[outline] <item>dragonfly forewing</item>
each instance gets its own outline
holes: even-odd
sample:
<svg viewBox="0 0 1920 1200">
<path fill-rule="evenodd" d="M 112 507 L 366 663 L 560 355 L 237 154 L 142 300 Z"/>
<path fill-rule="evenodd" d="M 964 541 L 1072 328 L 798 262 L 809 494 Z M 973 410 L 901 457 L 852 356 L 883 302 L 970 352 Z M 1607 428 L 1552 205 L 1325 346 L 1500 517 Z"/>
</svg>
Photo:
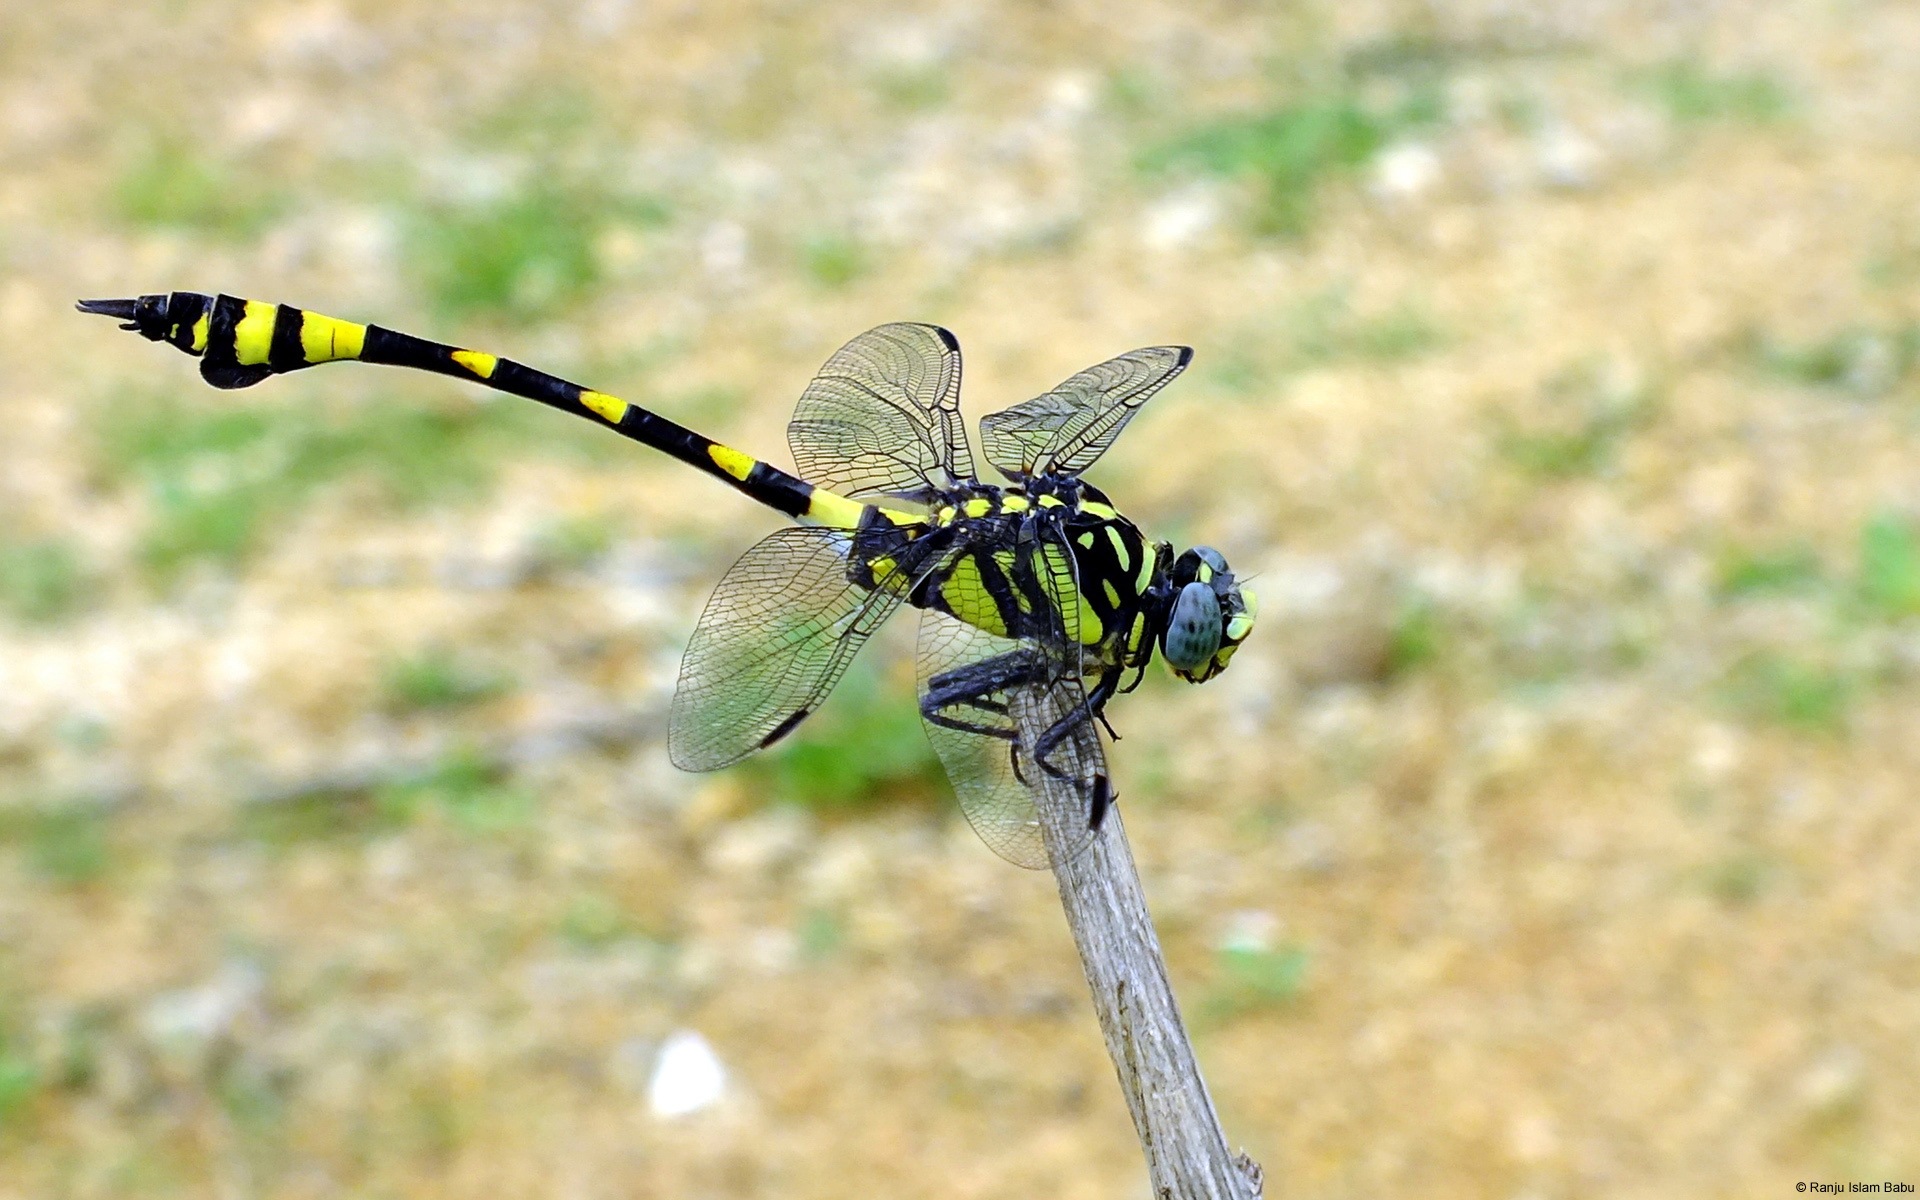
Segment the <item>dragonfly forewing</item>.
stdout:
<svg viewBox="0 0 1920 1200">
<path fill-rule="evenodd" d="M 921 496 L 974 476 L 974 466 L 965 428 L 958 412 L 962 354 L 952 334 L 940 326 L 897 322 L 872 329 L 851 340 L 830 358 L 800 398 L 789 426 L 789 442 L 801 477 L 850 496 L 879 495 Z"/>
</svg>

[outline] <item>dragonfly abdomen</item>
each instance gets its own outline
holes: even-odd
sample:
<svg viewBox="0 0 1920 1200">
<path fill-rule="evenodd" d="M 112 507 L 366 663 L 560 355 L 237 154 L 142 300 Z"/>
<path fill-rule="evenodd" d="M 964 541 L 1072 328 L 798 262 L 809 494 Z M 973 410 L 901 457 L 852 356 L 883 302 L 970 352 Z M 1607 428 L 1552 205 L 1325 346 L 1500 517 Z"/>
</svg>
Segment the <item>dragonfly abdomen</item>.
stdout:
<svg viewBox="0 0 1920 1200">
<path fill-rule="evenodd" d="M 124 327 L 200 358 L 202 378 L 218 388 L 248 388 L 271 376 L 336 361 L 357 361 L 424 370 L 472 382 L 591 419 L 713 475 L 756 500 L 802 522 L 852 529 L 871 507 L 823 489 L 630 402 L 486 352 L 444 344 L 375 325 L 358 324 L 288 305 L 187 292 L 173 292 L 130 299 L 80 302 L 81 311 L 120 318 Z"/>
</svg>

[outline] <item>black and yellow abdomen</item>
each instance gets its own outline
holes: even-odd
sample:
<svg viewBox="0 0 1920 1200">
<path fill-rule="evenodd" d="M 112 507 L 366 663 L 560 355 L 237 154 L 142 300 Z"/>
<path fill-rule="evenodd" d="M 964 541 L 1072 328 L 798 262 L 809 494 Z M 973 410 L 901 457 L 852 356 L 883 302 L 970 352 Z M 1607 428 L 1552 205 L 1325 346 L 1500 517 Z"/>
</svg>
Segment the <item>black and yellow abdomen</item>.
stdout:
<svg viewBox="0 0 1920 1200">
<path fill-rule="evenodd" d="M 800 521 L 853 530 L 873 507 L 813 485 L 752 456 L 697 433 L 643 407 L 487 352 L 447 345 L 375 325 L 350 322 L 288 305 L 187 292 L 173 292 L 128 299 L 79 302 L 80 311 L 119 318 L 126 328 L 200 358 L 202 378 L 218 388 L 248 388 L 269 377 L 335 361 L 354 361 L 424 370 L 472 382 L 593 419 L 634 440 L 663 451 L 718 478 L 764 504 Z M 892 519 L 911 519 L 888 509 Z"/>
</svg>

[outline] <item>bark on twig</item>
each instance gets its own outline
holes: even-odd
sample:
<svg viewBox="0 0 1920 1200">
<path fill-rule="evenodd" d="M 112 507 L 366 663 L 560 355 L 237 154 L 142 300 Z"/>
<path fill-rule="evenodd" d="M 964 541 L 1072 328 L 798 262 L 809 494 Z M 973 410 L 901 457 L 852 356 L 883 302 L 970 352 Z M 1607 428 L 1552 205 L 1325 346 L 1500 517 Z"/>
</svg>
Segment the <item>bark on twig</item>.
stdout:
<svg viewBox="0 0 1920 1200">
<path fill-rule="evenodd" d="M 1083 963 L 1101 1029 L 1141 1142 L 1155 1200 L 1262 1200 L 1264 1179 L 1259 1165 L 1243 1153 L 1231 1153 L 1179 1013 L 1118 809 L 1109 812 L 1097 837 L 1085 851 L 1054 869 L 1061 899 Z M 1077 804 L 1071 785 L 1036 771 L 1045 782 L 1052 804 Z M 1042 820 L 1052 850 L 1054 825 Z"/>
</svg>

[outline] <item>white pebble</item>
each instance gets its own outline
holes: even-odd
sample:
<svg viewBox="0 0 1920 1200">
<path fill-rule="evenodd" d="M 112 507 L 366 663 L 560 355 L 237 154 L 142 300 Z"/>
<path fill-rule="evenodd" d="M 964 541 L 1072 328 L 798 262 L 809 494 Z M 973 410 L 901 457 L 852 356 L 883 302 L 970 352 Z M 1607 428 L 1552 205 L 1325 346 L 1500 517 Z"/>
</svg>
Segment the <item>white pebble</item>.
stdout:
<svg viewBox="0 0 1920 1200">
<path fill-rule="evenodd" d="M 1396 144 L 1385 149 L 1375 158 L 1372 170 L 1372 189 L 1377 196 L 1388 201 L 1413 199 L 1428 191 L 1439 182 L 1442 174 L 1442 164 L 1439 156 L 1432 147 L 1418 142 Z"/>
<path fill-rule="evenodd" d="M 1213 227 L 1220 217 L 1219 199 L 1210 189 L 1190 188 L 1167 196 L 1155 202 L 1146 212 L 1141 231 L 1142 242 L 1149 248 L 1162 251 L 1178 249 L 1195 241 Z"/>
<path fill-rule="evenodd" d="M 1542 132 L 1535 147 L 1537 165 L 1543 179 L 1548 186 L 1573 190 L 1591 188 L 1597 183 L 1602 163 L 1601 149 L 1576 129 L 1565 125 L 1551 125 Z"/>
<path fill-rule="evenodd" d="M 679 1029 L 667 1038 L 660 1049 L 647 1090 L 648 1107 L 657 1118 L 674 1118 L 691 1114 L 712 1106 L 723 1098 L 726 1087 L 726 1072 L 708 1042 L 696 1031 Z"/>
</svg>

